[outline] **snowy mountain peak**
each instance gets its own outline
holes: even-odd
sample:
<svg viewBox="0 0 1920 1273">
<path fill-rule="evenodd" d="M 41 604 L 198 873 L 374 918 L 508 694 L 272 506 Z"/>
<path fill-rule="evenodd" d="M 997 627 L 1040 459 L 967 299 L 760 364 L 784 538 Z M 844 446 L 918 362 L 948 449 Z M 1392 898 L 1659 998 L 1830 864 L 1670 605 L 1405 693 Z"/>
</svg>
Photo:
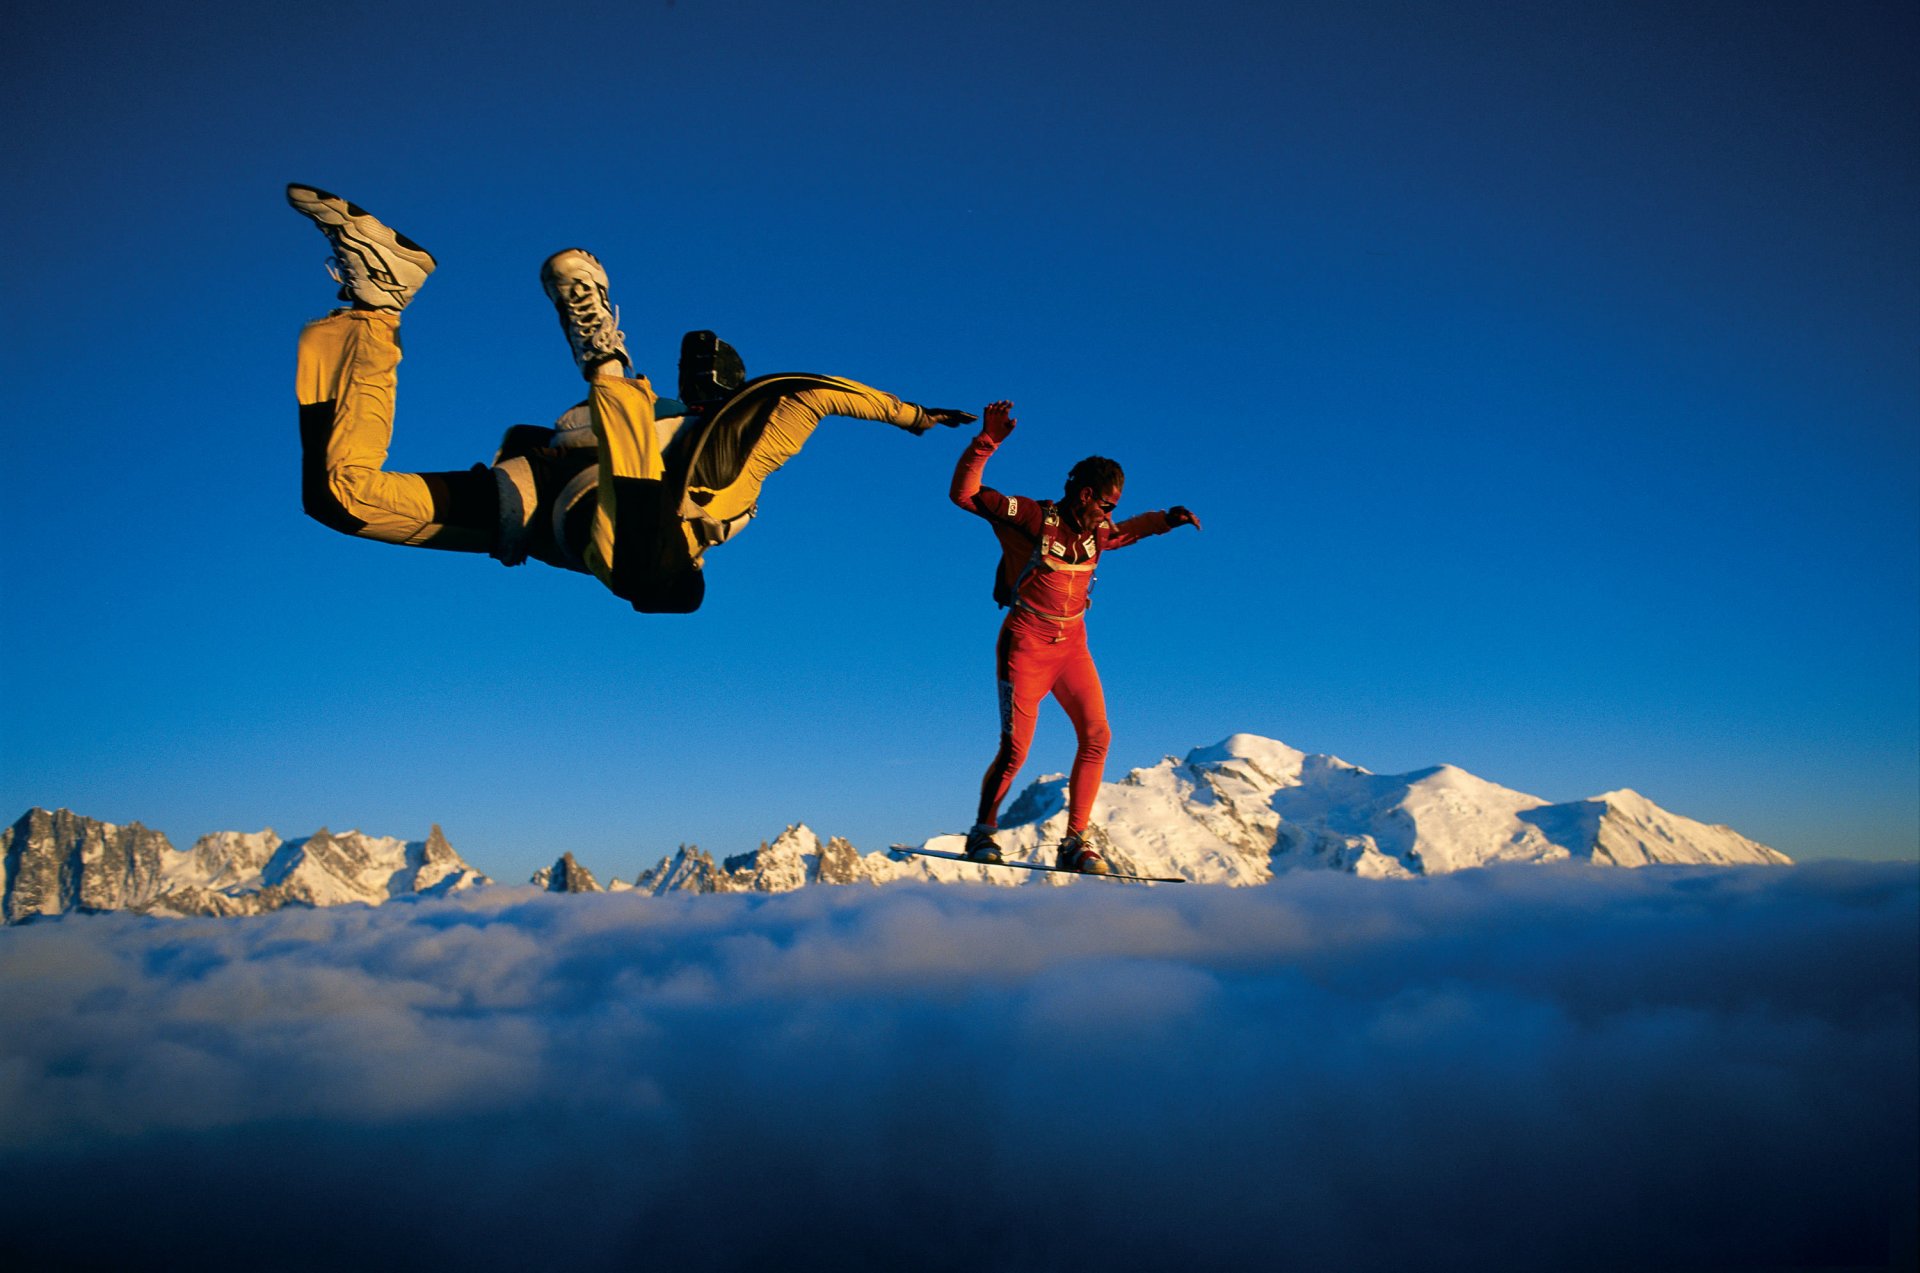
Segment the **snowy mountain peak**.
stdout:
<svg viewBox="0 0 1920 1273">
<path fill-rule="evenodd" d="M 1786 856 L 1735 834 L 1671 814 L 1630 790 L 1558 806 L 1445 763 L 1398 775 L 1376 774 L 1333 756 L 1306 753 L 1271 738 L 1243 733 L 1133 771 L 1101 788 L 1096 811 L 1108 858 L 1119 870 L 1230 885 L 1260 885 L 1282 871 L 1322 868 L 1373 877 L 1410 877 L 1505 863 L 1585 862 L 1604 867 L 1657 863 L 1782 864 Z M 826 841 L 804 826 L 790 826 L 770 843 L 718 865 L 698 850 L 684 850 L 637 881 L 647 891 L 783 891 L 821 882 L 968 881 L 1006 886 L 1060 886 L 1072 877 L 1011 871 L 909 856 L 857 854 L 843 841 Z M 1009 859 L 1047 862 L 1066 825 L 1066 779 L 1051 773 L 1031 782 L 1008 807 L 997 838 Z M 957 852 L 960 836 L 935 836 L 920 847 Z"/>
<path fill-rule="evenodd" d="M 1628 788 L 1602 794 L 1589 803 L 1604 808 L 1593 843 L 1592 858 L 1599 865 L 1636 866 L 1657 863 L 1718 864 L 1737 862 L 1758 862 L 1776 865 L 1792 864 L 1787 855 L 1750 839 L 1723 825 L 1710 825 L 1664 810 L 1647 798 Z"/>
<path fill-rule="evenodd" d="M 776 838 L 747 853 L 730 857 L 720 864 L 699 848 L 683 844 L 673 856 L 637 877 L 634 888 L 656 895 L 679 891 L 705 893 L 728 892 L 785 892 L 812 884 L 849 884 L 907 877 L 927 878 L 927 872 L 893 863 L 883 854 L 860 855 L 851 843 L 837 836 L 824 841 L 804 823 L 787 826 Z"/>
<path fill-rule="evenodd" d="M 220 832 L 200 837 L 186 853 L 168 861 L 166 869 L 169 883 L 177 887 L 200 887 L 223 888 L 236 886 L 261 874 L 283 842 L 270 827 L 258 833 Z"/>
<path fill-rule="evenodd" d="M 254 833 L 222 832 L 200 837 L 188 851 L 175 850 L 164 836 L 135 823 L 123 828 L 70 813 L 33 810 L 0 835 L 0 860 L 7 862 L 3 905 L 8 923 L 75 910 L 128 910 L 167 915 L 253 915 L 288 905 L 376 904 L 411 893 L 441 894 L 491 882 L 464 862 L 436 826 L 425 843 L 367 836 L 355 830 L 338 836 L 323 828 L 305 839 L 283 842 L 270 828 Z"/>
<path fill-rule="evenodd" d="M 1307 754 L 1278 741 L 1253 734 L 1237 733 L 1212 746 L 1197 748 L 1188 753 L 1185 762 L 1191 768 L 1228 766 L 1239 760 L 1278 783 L 1298 774 Z"/>
<path fill-rule="evenodd" d="M 1307 753 L 1262 735 L 1238 733 L 1102 784 L 1094 815 L 1103 853 L 1118 871 L 1237 886 L 1263 884 L 1283 871 L 1322 869 L 1374 877 L 1414 877 L 1498 864 L 1573 862 L 1597 866 L 1789 864 L 1787 856 L 1735 832 L 1669 812 L 1630 788 L 1556 805 L 1445 763 L 1403 774 L 1378 774 L 1330 755 Z M 203 836 L 188 852 L 175 851 L 158 832 L 34 809 L 0 835 L 6 921 L 79 909 L 132 909 L 164 914 L 253 914 L 287 905 L 375 904 L 406 894 L 440 894 L 491 882 L 463 862 L 436 824 L 424 842 L 319 830 L 304 839 L 283 841 L 271 830 Z M 813 885 L 929 881 L 1056 887 L 1079 883 L 1069 875 L 1008 870 L 881 851 L 862 854 L 849 842 L 795 822 L 755 849 L 721 860 L 687 844 L 627 886 L 646 893 L 783 892 Z M 1067 823 L 1067 778 L 1050 773 L 1030 783 L 1006 809 L 997 838 L 1008 859 L 1049 863 Z M 567 853 L 532 877 L 534 885 L 561 892 L 601 892 L 591 872 Z M 961 836 L 933 836 L 920 847 L 957 852 Z"/>
</svg>

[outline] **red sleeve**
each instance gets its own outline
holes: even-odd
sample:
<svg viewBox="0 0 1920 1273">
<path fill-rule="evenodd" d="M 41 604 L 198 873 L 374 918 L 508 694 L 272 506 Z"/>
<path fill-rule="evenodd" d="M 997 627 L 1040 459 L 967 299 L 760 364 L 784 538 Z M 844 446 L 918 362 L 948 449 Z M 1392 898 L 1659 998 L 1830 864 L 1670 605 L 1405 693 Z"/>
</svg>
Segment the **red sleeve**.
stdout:
<svg viewBox="0 0 1920 1273">
<path fill-rule="evenodd" d="M 1166 533 L 1173 527 L 1165 511 L 1153 511 L 1134 516 L 1116 524 L 1110 524 L 1105 530 L 1101 539 L 1102 551 L 1108 551 L 1128 546 L 1148 537 Z"/>
<path fill-rule="evenodd" d="M 953 503 L 994 523 L 1012 525 L 1036 537 L 1041 533 L 1043 515 L 1037 502 L 1024 497 L 1008 496 L 982 484 L 981 479 L 987 462 L 999 444 L 983 431 L 971 441 L 958 460 L 951 482 L 949 496 Z"/>
</svg>

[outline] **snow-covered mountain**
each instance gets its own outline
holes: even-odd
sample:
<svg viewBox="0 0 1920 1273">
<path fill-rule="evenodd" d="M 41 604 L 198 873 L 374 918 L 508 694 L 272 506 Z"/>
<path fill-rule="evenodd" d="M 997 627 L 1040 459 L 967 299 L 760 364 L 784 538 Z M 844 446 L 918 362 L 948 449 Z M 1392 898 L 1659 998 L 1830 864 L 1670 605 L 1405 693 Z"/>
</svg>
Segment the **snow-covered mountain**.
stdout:
<svg viewBox="0 0 1920 1273">
<path fill-rule="evenodd" d="M 127 910 L 166 915 L 254 915 L 289 905 L 323 906 L 351 902 L 374 904 L 408 894 L 439 895 L 491 882 L 461 859 L 436 824 L 425 841 L 406 841 L 351 831 L 336 835 L 323 828 L 307 838 L 283 842 L 271 829 L 253 833 L 223 832 L 201 837 L 190 850 L 175 850 L 164 836 L 136 822 L 123 827 L 70 813 L 35 808 L 0 833 L 0 912 L 8 923 L 75 910 Z"/>
<path fill-rule="evenodd" d="M 942 878 L 925 869 L 927 859 L 897 860 L 887 853 L 860 854 L 850 842 L 836 836 L 823 842 L 808 826 L 789 826 L 770 843 L 763 842 L 758 849 L 718 862 L 697 847 L 682 846 L 675 854 L 639 876 L 633 887 L 655 895 L 676 892 L 714 893 L 727 892 L 785 892 L 813 884 L 877 884 L 909 879 L 924 880 Z"/>
<path fill-rule="evenodd" d="M 1288 870 L 1333 870 L 1369 877 L 1412 877 L 1504 863 L 1576 862 L 1597 866 L 1790 864 L 1787 856 L 1725 828 L 1668 812 L 1630 789 L 1557 805 L 1444 765 L 1400 775 L 1379 775 L 1331 756 L 1306 754 L 1267 737 L 1238 734 L 1103 784 L 1096 808 L 1103 851 L 1116 870 L 1234 886 L 1258 885 Z M 285 843 L 271 831 L 206 835 L 183 853 L 138 822 L 121 828 L 68 813 L 34 809 L 0 835 L 6 922 L 72 910 L 126 909 L 173 915 L 251 915 L 289 905 L 376 904 L 400 895 L 445 893 L 492 882 L 462 861 L 435 825 L 426 841 L 321 832 Z M 968 880 L 1004 886 L 1060 886 L 1076 882 L 1070 875 L 1006 870 L 882 851 L 862 853 L 847 841 L 796 824 L 753 851 L 721 860 L 687 845 L 629 884 L 613 879 L 607 889 L 652 893 L 783 892 L 809 886 Z M 1065 829 L 1066 779 L 1050 775 L 1028 786 L 1006 811 L 999 839 L 1008 858 L 1048 862 Z M 594 875 L 568 853 L 533 876 L 533 885 L 555 892 L 602 892 Z M 943 834 L 916 846 L 957 853 L 963 837 Z"/>
<path fill-rule="evenodd" d="M 1734 832 L 1668 812 L 1634 791 L 1623 790 L 1556 805 L 1445 765 L 1401 775 L 1379 775 L 1331 756 L 1307 754 L 1265 737 L 1239 734 L 1103 784 L 1096 807 L 1106 855 L 1116 870 L 1227 885 L 1256 885 L 1292 869 L 1330 869 L 1368 877 L 1411 877 L 1503 863 L 1581 862 L 1597 866 L 1790 864 L 1787 856 Z M 886 883 L 909 879 L 972 880 L 1007 886 L 1047 886 L 1073 882 L 1070 876 L 1011 871 L 884 852 L 860 854 L 843 839 L 826 840 L 798 825 L 757 850 L 716 864 L 706 853 L 686 847 L 635 881 L 646 892 L 784 891 L 815 883 Z M 999 840 L 1009 858 L 1047 861 L 1066 828 L 1066 779 L 1054 775 L 1031 784 L 1006 811 Z M 917 847 L 959 852 L 962 836 L 935 836 Z"/>
</svg>

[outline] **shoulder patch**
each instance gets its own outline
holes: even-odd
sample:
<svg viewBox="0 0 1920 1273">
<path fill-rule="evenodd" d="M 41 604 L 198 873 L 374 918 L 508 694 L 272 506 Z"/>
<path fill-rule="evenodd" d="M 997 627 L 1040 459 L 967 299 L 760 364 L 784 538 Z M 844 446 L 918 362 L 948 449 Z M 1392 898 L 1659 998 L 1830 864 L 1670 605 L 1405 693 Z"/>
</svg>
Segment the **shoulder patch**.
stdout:
<svg viewBox="0 0 1920 1273">
<path fill-rule="evenodd" d="M 1006 515 L 1012 516 L 1017 514 L 1019 506 L 1019 499 L 1016 497 L 1007 497 L 1006 511 Z"/>
</svg>

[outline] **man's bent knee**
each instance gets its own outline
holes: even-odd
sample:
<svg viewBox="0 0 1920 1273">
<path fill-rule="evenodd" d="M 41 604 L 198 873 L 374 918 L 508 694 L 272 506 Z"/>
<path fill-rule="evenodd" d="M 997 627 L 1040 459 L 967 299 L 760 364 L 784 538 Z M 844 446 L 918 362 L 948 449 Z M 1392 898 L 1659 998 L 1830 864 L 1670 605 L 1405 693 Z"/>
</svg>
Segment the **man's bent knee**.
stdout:
<svg viewBox="0 0 1920 1273">
<path fill-rule="evenodd" d="M 330 400 L 299 406 L 299 418 L 302 447 L 302 507 L 307 515 L 328 528 L 350 535 L 360 535 L 366 528 L 366 521 L 354 515 L 346 501 L 342 499 L 338 474 L 327 470 L 325 462 L 326 445 L 334 426 L 337 403 Z"/>
<path fill-rule="evenodd" d="M 491 472 L 485 469 L 424 474 L 392 473 L 361 465 L 342 465 L 330 470 L 316 467 L 303 482 L 303 509 L 311 518 L 341 533 L 382 542 L 473 552 L 489 552 L 498 538 L 499 492 Z"/>
</svg>

